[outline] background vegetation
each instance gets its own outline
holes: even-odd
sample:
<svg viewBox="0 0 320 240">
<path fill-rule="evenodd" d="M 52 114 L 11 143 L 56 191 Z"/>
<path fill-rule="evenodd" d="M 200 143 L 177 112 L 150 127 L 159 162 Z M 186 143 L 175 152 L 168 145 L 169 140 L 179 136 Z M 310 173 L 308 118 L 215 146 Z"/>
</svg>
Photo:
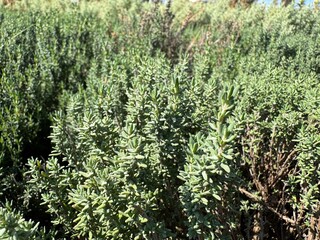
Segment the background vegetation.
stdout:
<svg viewBox="0 0 320 240">
<path fill-rule="evenodd" d="M 208 4 L 185 1 L 169 1 L 166 5 L 135 0 L 82 1 L 81 2 L 53 1 L 5 1 L 0 11 L 0 239 L 311 239 L 320 239 L 320 195 L 319 190 L 320 168 L 320 77 L 320 19 L 317 7 L 262 5 L 241 1 L 216 1 Z"/>
</svg>

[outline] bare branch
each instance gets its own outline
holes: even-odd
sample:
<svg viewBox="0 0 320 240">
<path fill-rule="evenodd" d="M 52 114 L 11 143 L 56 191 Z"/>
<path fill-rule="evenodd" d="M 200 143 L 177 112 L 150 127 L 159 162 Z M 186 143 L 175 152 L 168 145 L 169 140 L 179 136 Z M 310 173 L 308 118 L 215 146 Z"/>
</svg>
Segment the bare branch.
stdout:
<svg viewBox="0 0 320 240">
<path fill-rule="evenodd" d="M 273 208 L 271 207 L 265 202 L 258 197 L 249 192 L 245 189 L 241 187 L 239 187 L 238 190 L 252 200 L 261 204 L 269 210 L 275 214 L 281 219 L 285 221 L 286 223 L 296 227 L 298 225 L 295 221 L 288 217 L 278 212 Z"/>
</svg>

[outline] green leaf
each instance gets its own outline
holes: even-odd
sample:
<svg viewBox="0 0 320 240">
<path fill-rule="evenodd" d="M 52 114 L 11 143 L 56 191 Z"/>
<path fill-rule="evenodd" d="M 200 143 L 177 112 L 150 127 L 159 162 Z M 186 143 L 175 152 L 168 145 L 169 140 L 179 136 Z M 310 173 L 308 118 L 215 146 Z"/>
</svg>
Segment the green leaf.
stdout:
<svg viewBox="0 0 320 240">
<path fill-rule="evenodd" d="M 228 173 L 230 173 L 230 169 L 229 166 L 223 163 L 220 164 L 220 165 L 223 170 Z"/>
<path fill-rule="evenodd" d="M 143 217 L 139 216 L 139 220 L 141 223 L 145 223 L 148 222 L 148 219 Z"/>
<path fill-rule="evenodd" d="M 128 217 L 125 221 L 125 223 L 128 223 L 134 221 L 134 219 L 130 217 Z"/>
<path fill-rule="evenodd" d="M 228 155 L 224 153 L 221 153 L 221 155 L 225 158 L 229 160 L 232 160 L 233 159 L 231 155 Z"/>
<path fill-rule="evenodd" d="M 6 230 L 7 229 L 3 228 L 1 229 L 0 230 L 0 236 L 3 236 L 5 234 Z"/>
<path fill-rule="evenodd" d="M 89 178 L 94 174 L 91 172 L 88 173 L 88 172 L 79 171 L 79 174 L 84 177 L 87 178 Z"/>
<path fill-rule="evenodd" d="M 146 164 L 142 163 L 138 163 L 138 166 L 141 168 L 147 168 L 148 166 Z"/>
<path fill-rule="evenodd" d="M 206 171 L 202 171 L 202 173 L 201 173 L 204 180 L 208 180 L 208 177 Z"/>
<path fill-rule="evenodd" d="M 208 205 L 208 200 L 205 198 L 201 198 L 201 202 L 206 205 Z"/>
<path fill-rule="evenodd" d="M 221 201 L 221 197 L 219 195 L 215 194 L 211 195 L 218 200 Z"/>
</svg>

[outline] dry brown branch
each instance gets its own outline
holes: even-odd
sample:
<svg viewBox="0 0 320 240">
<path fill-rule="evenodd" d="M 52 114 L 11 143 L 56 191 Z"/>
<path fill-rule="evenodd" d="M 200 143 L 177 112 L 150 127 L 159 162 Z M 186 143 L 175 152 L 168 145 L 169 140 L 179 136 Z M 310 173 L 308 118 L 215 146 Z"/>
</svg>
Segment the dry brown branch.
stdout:
<svg viewBox="0 0 320 240">
<path fill-rule="evenodd" d="M 252 200 L 256 202 L 261 204 L 276 215 L 281 219 L 285 221 L 286 223 L 291 225 L 292 226 L 297 227 L 298 225 L 298 223 L 286 216 L 285 216 L 277 211 L 273 208 L 268 205 L 268 204 L 258 197 L 249 192 L 245 189 L 241 187 L 238 188 L 238 189 L 241 193 L 245 195 Z"/>
<path fill-rule="evenodd" d="M 6 6 L 9 6 L 14 5 L 15 1 L 16 0 L 2 0 L 2 4 Z"/>
<path fill-rule="evenodd" d="M 281 2 L 283 6 L 287 6 L 291 4 L 292 2 L 292 0 L 282 0 Z"/>
<path fill-rule="evenodd" d="M 285 175 L 289 173 L 290 169 L 290 165 L 289 162 L 291 161 L 293 157 L 297 152 L 298 151 L 294 150 L 290 152 L 290 153 L 286 158 L 281 167 L 279 172 L 277 172 L 277 175 L 270 184 L 270 186 L 271 188 L 275 186 L 278 181 Z"/>
<path fill-rule="evenodd" d="M 233 0 L 229 1 L 229 6 L 233 8 L 237 6 L 239 4 L 244 7 L 248 7 L 255 1 L 253 0 Z"/>
</svg>

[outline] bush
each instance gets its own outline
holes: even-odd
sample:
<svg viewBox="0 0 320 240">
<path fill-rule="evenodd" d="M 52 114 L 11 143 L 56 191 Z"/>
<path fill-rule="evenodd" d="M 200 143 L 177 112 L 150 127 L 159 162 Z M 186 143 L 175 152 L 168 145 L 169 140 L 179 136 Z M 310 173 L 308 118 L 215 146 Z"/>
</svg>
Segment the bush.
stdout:
<svg viewBox="0 0 320 240">
<path fill-rule="evenodd" d="M 52 232 L 46 233 L 45 229 L 39 229 L 39 223 L 35 224 L 31 220 L 27 221 L 22 217 L 21 213 L 15 212 L 12 208 L 11 204 L 7 203 L 4 207 L 0 207 L 0 239 L 55 239 L 52 237 L 56 234 Z"/>
<path fill-rule="evenodd" d="M 257 5 L 230 9 L 225 1 L 208 4 L 185 4 L 175 1 L 165 5 L 123 0 L 119 1 L 97 2 L 54 6 L 54 11 L 41 11 L 31 3 L 28 9 L 18 4 L 12 9 L 1 9 L 0 22 L 0 82 L 1 125 L 0 146 L 0 199 L 3 207 L 7 201 L 13 202 L 2 209 L 5 224 L 11 218 L 18 228 L 1 227 L 0 233 L 7 238 L 22 233 L 26 238 L 143 239 L 315 239 L 319 238 L 319 114 L 317 109 L 319 104 L 318 52 L 319 16 L 314 10 L 306 7 L 267 8 Z"/>
</svg>

